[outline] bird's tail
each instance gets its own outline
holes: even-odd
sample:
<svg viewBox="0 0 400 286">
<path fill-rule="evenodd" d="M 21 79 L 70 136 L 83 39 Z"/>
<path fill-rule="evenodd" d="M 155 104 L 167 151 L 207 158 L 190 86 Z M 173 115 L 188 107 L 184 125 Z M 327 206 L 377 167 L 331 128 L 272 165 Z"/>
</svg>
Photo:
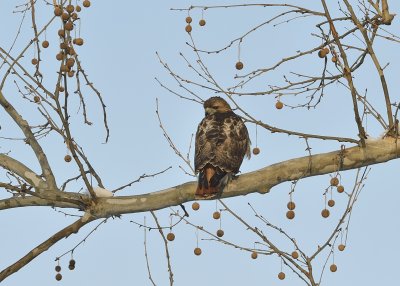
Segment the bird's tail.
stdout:
<svg viewBox="0 0 400 286">
<path fill-rule="evenodd" d="M 222 191 L 225 186 L 228 182 L 227 177 L 227 173 L 209 164 L 207 164 L 201 172 L 200 170 L 198 184 L 195 195 L 197 196 L 206 198 L 207 197 L 214 196 L 221 191 Z"/>
</svg>

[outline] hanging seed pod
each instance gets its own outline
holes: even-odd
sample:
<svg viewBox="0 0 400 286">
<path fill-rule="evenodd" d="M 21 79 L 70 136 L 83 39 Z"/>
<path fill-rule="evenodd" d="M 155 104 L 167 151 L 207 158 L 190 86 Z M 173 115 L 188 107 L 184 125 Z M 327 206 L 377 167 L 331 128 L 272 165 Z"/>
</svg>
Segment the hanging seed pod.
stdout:
<svg viewBox="0 0 400 286">
<path fill-rule="evenodd" d="M 192 21 L 192 19 L 189 15 L 188 18 L 187 16 L 185 20 L 186 22 L 186 23 L 190 24 Z"/>
<path fill-rule="evenodd" d="M 258 255 L 258 253 L 254 251 L 251 253 L 251 258 L 253 259 L 257 259 Z"/>
<path fill-rule="evenodd" d="M 76 12 L 81 12 L 81 6 L 77 5 L 76 6 L 75 8 Z"/>
<path fill-rule="evenodd" d="M 218 229 L 216 233 L 216 234 L 218 237 L 222 237 L 224 235 L 224 231 L 222 229 Z"/>
<path fill-rule="evenodd" d="M 278 275 L 278 277 L 280 280 L 284 280 L 285 278 L 285 273 L 284 272 L 280 272 Z"/>
<path fill-rule="evenodd" d="M 295 217 L 295 212 L 293 210 L 289 210 L 288 212 L 287 210 L 286 217 L 291 220 Z"/>
<path fill-rule="evenodd" d="M 34 95 L 34 101 L 35 103 L 39 103 L 40 101 L 40 97 L 36 95 L 35 97 Z"/>
<path fill-rule="evenodd" d="M 240 61 L 239 61 L 235 64 L 235 68 L 238 70 L 242 70 L 244 66 L 244 64 Z"/>
<path fill-rule="evenodd" d="M 283 104 L 282 102 L 278 100 L 275 105 L 276 109 L 278 109 L 278 110 L 282 109 L 284 105 Z"/>
<path fill-rule="evenodd" d="M 206 25 L 206 21 L 203 19 L 202 18 L 199 22 L 200 27 L 201 26 L 205 26 Z"/>
<path fill-rule="evenodd" d="M 31 60 L 32 65 L 37 65 L 38 63 L 38 59 L 34 58 Z"/>
<path fill-rule="evenodd" d="M 192 209 L 196 211 L 199 210 L 200 206 L 201 205 L 197 202 L 194 202 L 192 205 Z"/>
<path fill-rule="evenodd" d="M 66 23 L 65 24 L 65 30 L 70 31 L 72 31 L 74 27 L 73 22 L 69 21 Z"/>
<path fill-rule="evenodd" d="M 198 256 L 202 254 L 202 252 L 201 248 L 197 247 L 194 249 L 194 253 L 197 257 Z"/>
<path fill-rule="evenodd" d="M 174 241 L 175 237 L 174 233 L 171 232 L 167 234 L 167 240 L 170 241 Z"/>
<path fill-rule="evenodd" d="M 290 210 L 294 210 L 296 206 L 294 202 L 291 201 L 287 203 L 287 208 Z"/>
<path fill-rule="evenodd" d="M 54 12 L 55 16 L 61 16 L 63 12 L 61 7 L 57 6 L 54 8 Z"/>
<path fill-rule="evenodd" d="M 70 4 L 66 6 L 66 11 L 71 14 L 72 13 L 74 12 L 75 8 L 73 5 Z"/>
<path fill-rule="evenodd" d="M 260 152 L 260 148 L 256 147 L 255 148 L 254 147 L 252 151 L 254 155 L 258 155 Z"/>
<path fill-rule="evenodd" d="M 220 212 L 216 211 L 215 211 L 213 214 L 213 218 L 217 220 L 218 218 L 219 220 L 221 215 Z"/>
<path fill-rule="evenodd" d="M 42 47 L 44 48 L 48 48 L 49 46 L 49 42 L 46 40 L 42 42 Z"/>
<path fill-rule="evenodd" d="M 66 155 L 64 158 L 64 161 L 68 163 L 69 162 L 71 162 L 72 158 L 70 155 Z"/>
<path fill-rule="evenodd" d="M 56 280 L 58 281 L 62 280 L 62 276 L 61 273 L 57 273 L 55 277 Z"/>
<path fill-rule="evenodd" d="M 323 209 L 321 212 L 322 217 L 326 218 L 329 217 L 330 213 L 328 209 Z"/>
<path fill-rule="evenodd" d="M 83 7 L 87 8 L 90 7 L 91 3 L 89 0 L 84 0 L 82 4 L 83 6 Z"/>
</svg>

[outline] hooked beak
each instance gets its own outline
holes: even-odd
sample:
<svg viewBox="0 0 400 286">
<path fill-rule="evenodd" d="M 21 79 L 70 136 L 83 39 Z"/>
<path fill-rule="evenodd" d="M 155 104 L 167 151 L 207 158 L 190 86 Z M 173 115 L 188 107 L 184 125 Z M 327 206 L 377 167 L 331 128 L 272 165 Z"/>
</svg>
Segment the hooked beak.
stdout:
<svg viewBox="0 0 400 286">
<path fill-rule="evenodd" d="M 214 114 L 216 110 L 213 108 L 208 107 L 204 109 L 206 110 L 205 111 L 206 115 L 210 115 Z"/>
</svg>

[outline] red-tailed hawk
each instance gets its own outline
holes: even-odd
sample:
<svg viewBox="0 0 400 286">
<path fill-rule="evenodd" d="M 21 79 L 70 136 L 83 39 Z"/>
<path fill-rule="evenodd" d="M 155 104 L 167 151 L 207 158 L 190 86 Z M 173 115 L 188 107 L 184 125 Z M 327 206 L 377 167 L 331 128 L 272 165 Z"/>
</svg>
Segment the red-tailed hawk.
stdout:
<svg viewBox="0 0 400 286">
<path fill-rule="evenodd" d="M 195 143 L 195 170 L 199 175 L 198 186 L 196 192 L 196 196 L 201 197 L 206 197 L 213 196 L 220 192 L 234 175 L 238 173 L 245 154 L 250 159 L 250 141 L 247 129 L 241 118 L 232 111 L 228 103 L 223 99 L 219 97 L 212 97 L 204 102 L 205 116 L 198 126 Z"/>
</svg>

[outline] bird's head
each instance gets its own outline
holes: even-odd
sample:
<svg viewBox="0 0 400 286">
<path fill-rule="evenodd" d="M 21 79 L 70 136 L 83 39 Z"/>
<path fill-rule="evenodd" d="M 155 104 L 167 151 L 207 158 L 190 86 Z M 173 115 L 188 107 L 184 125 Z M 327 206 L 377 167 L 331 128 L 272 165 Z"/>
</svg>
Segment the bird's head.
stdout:
<svg viewBox="0 0 400 286">
<path fill-rule="evenodd" d="M 223 113 L 231 111 L 231 107 L 229 105 L 223 98 L 219 97 L 212 97 L 207 100 L 204 103 L 205 114 L 207 115 L 211 115 L 217 113 Z"/>
</svg>

